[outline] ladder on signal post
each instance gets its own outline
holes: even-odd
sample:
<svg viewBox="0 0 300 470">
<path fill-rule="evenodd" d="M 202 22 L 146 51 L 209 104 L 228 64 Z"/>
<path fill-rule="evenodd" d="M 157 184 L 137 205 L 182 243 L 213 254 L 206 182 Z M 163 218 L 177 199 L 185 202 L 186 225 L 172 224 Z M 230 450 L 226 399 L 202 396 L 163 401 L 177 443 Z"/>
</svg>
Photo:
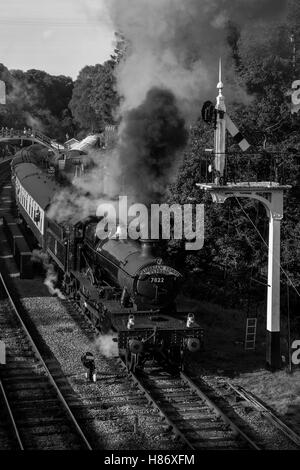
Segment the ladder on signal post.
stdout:
<svg viewBox="0 0 300 470">
<path fill-rule="evenodd" d="M 246 326 L 245 345 L 245 350 L 255 350 L 256 342 L 257 322 L 257 318 L 252 318 L 248 317 L 247 319 Z"/>
</svg>

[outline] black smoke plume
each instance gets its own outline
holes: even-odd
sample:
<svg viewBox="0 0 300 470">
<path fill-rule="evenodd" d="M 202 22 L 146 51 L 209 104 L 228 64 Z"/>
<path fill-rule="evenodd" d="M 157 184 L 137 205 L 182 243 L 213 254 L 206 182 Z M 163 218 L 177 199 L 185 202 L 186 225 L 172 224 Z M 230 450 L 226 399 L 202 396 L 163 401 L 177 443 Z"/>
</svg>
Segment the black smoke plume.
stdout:
<svg viewBox="0 0 300 470">
<path fill-rule="evenodd" d="M 119 159 L 121 175 L 121 188 L 125 194 L 133 197 L 136 202 L 147 204 L 161 201 L 166 189 L 166 185 L 170 182 L 173 173 L 178 163 L 180 151 L 186 146 L 188 135 L 183 117 L 178 107 L 174 94 L 168 90 L 155 87 L 149 90 L 143 103 L 136 108 L 126 113 L 121 131 L 119 153 Z"/>
</svg>

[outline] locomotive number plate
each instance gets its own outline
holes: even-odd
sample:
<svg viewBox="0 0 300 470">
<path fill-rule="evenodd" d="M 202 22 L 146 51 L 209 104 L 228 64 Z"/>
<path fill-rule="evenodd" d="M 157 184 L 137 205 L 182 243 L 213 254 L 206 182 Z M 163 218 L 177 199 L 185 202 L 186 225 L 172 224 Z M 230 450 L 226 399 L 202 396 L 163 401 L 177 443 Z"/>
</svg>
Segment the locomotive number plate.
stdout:
<svg viewBox="0 0 300 470">
<path fill-rule="evenodd" d="M 162 265 L 151 265 L 143 268 L 140 272 L 140 276 L 145 275 L 151 275 L 154 277 L 159 277 L 162 275 L 173 276 L 177 278 L 182 277 L 180 273 L 174 269 L 168 266 Z"/>
<path fill-rule="evenodd" d="M 151 281 L 149 282 L 154 283 L 155 283 L 159 284 L 164 283 L 165 279 L 162 277 L 151 277 Z"/>
</svg>

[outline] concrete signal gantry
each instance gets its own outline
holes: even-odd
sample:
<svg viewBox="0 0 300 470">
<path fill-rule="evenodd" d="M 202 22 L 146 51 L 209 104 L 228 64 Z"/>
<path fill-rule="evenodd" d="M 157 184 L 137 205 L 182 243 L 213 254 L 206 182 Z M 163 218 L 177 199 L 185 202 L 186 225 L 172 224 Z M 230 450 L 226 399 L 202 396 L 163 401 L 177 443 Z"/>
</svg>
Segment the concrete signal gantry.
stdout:
<svg viewBox="0 0 300 470">
<path fill-rule="evenodd" d="M 229 198 L 248 198 L 257 200 L 262 203 L 266 210 L 269 220 L 268 261 L 267 306 L 267 325 L 266 323 L 267 337 L 266 358 L 267 366 L 272 369 L 278 369 L 281 365 L 280 340 L 280 227 L 283 216 L 283 199 L 284 191 L 290 189 L 290 186 L 284 186 L 274 182 L 254 182 L 228 183 L 224 183 L 224 172 L 226 160 L 226 128 L 231 133 L 226 123 L 231 121 L 226 112 L 225 99 L 222 92 L 223 86 L 221 75 L 221 61 L 219 67 L 219 82 L 217 86 L 219 93 L 215 106 L 216 114 L 214 137 L 214 172 L 216 176 L 213 183 L 209 184 L 198 183 L 197 186 L 203 190 L 210 192 L 215 203 L 223 203 Z"/>
</svg>

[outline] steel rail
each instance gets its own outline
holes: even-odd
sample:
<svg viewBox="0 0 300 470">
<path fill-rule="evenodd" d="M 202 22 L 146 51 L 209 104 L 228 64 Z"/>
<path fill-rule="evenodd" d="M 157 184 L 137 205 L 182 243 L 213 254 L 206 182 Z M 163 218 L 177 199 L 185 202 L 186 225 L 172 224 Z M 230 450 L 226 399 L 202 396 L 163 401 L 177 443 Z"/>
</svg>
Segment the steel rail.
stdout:
<svg viewBox="0 0 300 470">
<path fill-rule="evenodd" d="M 182 439 L 187 445 L 191 450 L 196 450 L 196 449 L 179 429 L 176 425 L 167 415 L 162 409 L 155 399 L 151 395 L 147 390 L 142 383 L 134 373 L 128 372 L 129 377 L 131 378 L 141 391 L 146 397 L 149 402 L 152 403 L 159 412 L 161 416 L 165 419 L 168 424 L 172 429 L 173 433 Z M 127 369 L 126 365 L 122 359 L 118 358 L 117 360 L 123 368 Z"/>
<path fill-rule="evenodd" d="M 278 417 L 269 409 L 256 397 L 250 392 L 246 391 L 243 387 L 239 386 L 235 386 L 229 383 L 228 385 L 233 391 L 259 411 L 266 419 L 278 429 L 288 438 L 292 441 L 298 446 L 300 447 L 300 436 L 295 432 L 288 426 Z"/>
<path fill-rule="evenodd" d="M 246 443 L 254 450 L 262 450 L 251 438 L 234 423 L 231 420 L 194 382 L 185 373 L 181 372 L 180 375 L 181 380 L 189 387 L 191 391 L 197 393 L 200 399 L 204 401 L 215 414 L 219 417 L 230 427 L 233 432 L 234 436 L 241 436 Z M 176 424 L 171 420 L 157 402 L 151 395 L 139 379 L 133 372 L 129 372 L 128 375 L 138 387 L 148 400 L 150 402 L 157 408 L 160 414 L 166 421 L 172 429 L 175 435 L 179 436 L 188 446 L 191 450 L 197 450 L 197 449 L 178 428 Z M 118 357 L 118 361 L 122 367 L 127 369 L 126 365 L 122 359 Z"/>
<path fill-rule="evenodd" d="M 11 296 L 8 288 L 1 272 L 0 273 L 0 278 L 9 300 L 18 319 L 21 324 L 23 329 L 27 336 L 29 340 L 34 353 L 42 365 L 47 375 L 59 398 L 59 399 L 77 431 L 81 438 L 87 450 L 93 450 L 89 442 L 66 401 L 61 392 L 57 384 L 39 351 L 32 337 L 22 319 L 19 313 L 14 301 Z"/>
<path fill-rule="evenodd" d="M 234 423 L 232 421 L 211 399 L 199 388 L 199 386 L 194 383 L 191 378 L 187 376 L 184 372 L 180 372 L 180 376 L 185 383 L 202 399 L 203 399 L 214 412 L 229 426 L 236 435 L 240 435 L 253 449 L 257 450 L 261 450 L 261 448 L 244 432 Z"/>
<path fill-rule="evenodd" d="M 20 436 L 16 422 L 14 418 L 13 413 L 8 400 L 8 399 L 2 382 L 0 378 L 0 388 L 6 407 L 7 411 L 9 415 L 11 424 L 13 428 L 20 450 L 25 450 Z"/>
</svg>

